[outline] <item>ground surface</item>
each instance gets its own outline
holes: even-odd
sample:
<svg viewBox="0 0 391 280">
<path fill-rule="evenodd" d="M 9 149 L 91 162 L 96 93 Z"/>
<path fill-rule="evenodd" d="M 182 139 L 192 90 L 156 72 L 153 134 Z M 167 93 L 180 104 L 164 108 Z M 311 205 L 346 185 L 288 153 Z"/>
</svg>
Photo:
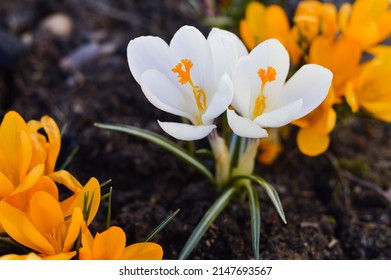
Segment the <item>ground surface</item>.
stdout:
<svg viewBox="0 0 391 280">
<path fill-rule="evenodd" d="M 126 59 L 126 46 L 129 40 L 138 36 L 153 34 L 169 40 L 178 28 L 185 24 L 196 25 L 207 35 L 208 28 L 202 27 L 194 9 L 185 1 L 127 1 L 120 0 L 82 1 L 73 0 L 55 1 L 39 0 L 0 1 L 0 30 L 13 34 L 28 46 L 19 56 L 17 47 L 12 47 L 18 60 L 1 63 L 0 75 L 1 117 L 8 110 L 16 110 L 27 120 L 48 114 L 54 118 L 62 128 L 66 124 L 60 164 L 75 146 L 79 145 L 79 151 L 68 169 L 84 184 L 92 175 L 102 182 L 112 178 L 113 194 L 113 223 L 125 229 L 129 243 L 140 241 L 169 214 L 179 208 L 181 212 L 155 239 L 164 247 L 165 258 L 175 259 L 192 230 L 218 194 L 197 172 L 160 148 L 133 137 L 96 128 L 94 122 L 130 124 L 161 133 L 155 119 L 176 120 L 174 117 L 156 109 L 147 101 L 129 72 Z M 391 193 L 391 125 L 356 116 L 339 125 L 332 135 L 332 144 L 327 155 L 311 158 L 301 155 L 295 146 L 293 137 L 286 142 L 286 152 L 271 166 L 257 166 L 257 172 L 276 186 L 286 213 L 288 225 L 282 223 L 264 192 L 260 189 L 262 216 L 261 257 L 265 259 L 391 259 L 391 231 L 390 208 L 385 196 Z M 237 198 L 214 223 L 191 256 L 195 259 L 252 259 L 248 203 L 242 198 Z M 74 28 L 68 37 L 55 36 L 43 28 L 46 18 L 57 13 L 63 13 L 70 17 Z M 104 207 L 95 225 L 99 230 L 105 217 Z M 82 47 L 88 50 L 76 58 L 69 55 Z"/>
</svg>

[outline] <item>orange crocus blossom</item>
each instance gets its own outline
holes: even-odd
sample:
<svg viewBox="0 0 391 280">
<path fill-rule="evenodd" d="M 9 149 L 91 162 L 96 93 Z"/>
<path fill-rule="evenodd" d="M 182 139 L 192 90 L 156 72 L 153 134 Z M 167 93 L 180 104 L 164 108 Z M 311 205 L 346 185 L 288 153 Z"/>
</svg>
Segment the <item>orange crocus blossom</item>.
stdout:
<svg viewBox="0 0 391 280">
<path fill-rule="evenodd" d="M 389 0 L 374 0 L 370 1 L 366 0 L 357 0 L 352 4 L 346 3 L 341 7 L 340 12 L 341 14 L 340 27 L 344 35 L 357 41 L 361 45 L 364 50 L 366 50 L 382 41 L 391 35 L 391 13 Z"/>
<path fill-rule="evenodd" d="M 157 260 L 161 260 L 163 256 L 163 251 L 161 246 L 152 242 L 143 242 L 130 245 L 126 247 L 126 236 L 123 230 L 119 227 L 113 226 L 101 233 L 96 233 L 95 239 L 84 224 L 82 232 L 82 246 L 79 251 L 79 259 L 84 260 Z"/>
<path fill-rule="evenodd" d="M 290 28 L 288 17 L 282 7 L 275 5 L 266 6 L 258 2 L 254 1 L 249 3 L 246 9 L 245 18 L 241 20 L 239 28 L 241 38 L 248 49 L 251 50 L 264 41 L 273 38 L 278 39 L 285 47 L 289 52 L 291 60 L 295 63 L 297 63 L 301 52 L 299 47 L 295 42 L 295 38 L 294 33 Z"/>
<path fill-rule="evenodd" d="M 83 210 L 83 214 L 88 216 L 84 217 L 88 225 L 92 222 L 99 208 L 101 197 L 101 192 L 100 185 L 97 179 L 93 177 L 90 179 L 84 187 L 81 184 L 75 177 L 65 170 L 62 170 L 51 173 L 49 176 L 52 180 L 67 187 L 67 188 L 73 192 L 73 195 L 72 195 L 61 202 L 61 207 L 63 212 L 65 216 L 71 215 L 75 207 L 77 207 Z"/>
<path fill-rule="evenodd" d="M 348 83 L 347 88 L 346 99 L 353 112 L 357 112 L 361 108 L 370 113 L 374 117 L 382 121 L 391 122 L 391 88 L 390 83 L 387 82 L 391 74 L 391 46 L 379 46 L 369 51 L 375 57 L 361 66 L 360 73 Z"/>
<path fill-rule="evenodd" d="M 28 190 L 36 184 L 43 175 L 53 172 L 60 148 L 60 133 L 55 121 L 46 115 L 39 121 L 31 121 L 26 123 L 20 115 L 14 111 L 10 111 L 4 117 L 0 129 L 0 199 Z M 37 131 L 43 127 L 47 137 Z"/>
<path fill-rule="evenodd" d="M 44 257 L 57 255 L 63 253 L 69 253 L 73 251 L 74 243 L 80 233 L 83 220 L 82 210 L 78 207 L 74 208 L 71 216 L 67 220 L 61 208 L 59 201 L 49 194 L 43 191 L 38 191 L 33 194 L 30 201 L 28 212 L 23 212 L 4 201 L 0 201 L 0 221 L 6 233 L 17 242 L 39 253 L 40 256 Z"/>
</svg>

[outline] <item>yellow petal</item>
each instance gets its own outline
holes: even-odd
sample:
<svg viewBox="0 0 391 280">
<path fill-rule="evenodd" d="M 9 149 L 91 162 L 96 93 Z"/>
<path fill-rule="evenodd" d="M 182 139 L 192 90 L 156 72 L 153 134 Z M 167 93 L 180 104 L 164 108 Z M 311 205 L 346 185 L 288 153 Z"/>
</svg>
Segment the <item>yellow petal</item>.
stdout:
<svg viewBox="0 0 391 280">
<path fill-rule="evenodd" d="M 0 200 L 8 196 L 13 192 L 14 188 L 13 184 L 10 181 L 1 171 L 0 173 Z"/>
<path fill-rule="evenodd" d="M 22 182 L 19 185 L 14 191 L 12 194 L 12 195 L 26 191 L 33 187 L 39 181 L 43 174 L 44 168 L 44 164 L 40 164 L 40 165 L 35 166 L 24 178 Z"/>
<path fill-rule="evenodd" d="M 54 182 L 54 181 L 47 176 L 42 176 L 44 177 L 41 177 L 38 183 L 34 186 L 32 190 L 30 190 L 31 194 L 29 194 L 31 199 L 31 195 L 35 192 L 41 190 L 39 191 L 43 191 L 49 194 L 57 201 L 59 200 L 59 194 L 57 185 Z"/>
<path fill-rule="evenodd" d="M 368 0 L 359 0 L 354 2 L 352 8 L 350 20 L 348 26 L 346 30 L 346 34 L 358 40 L 362 45 L 364 49 L 365 49 L 387 37 L 385 29 L 391 30 L 389 26 L 379 26 L 378 23 L 379 18 L 381 18 L 383 14 L 388 13 L 389 5 L 389 0 L 366 1 Z M 381 19 L 379 22 L 381 25 L 386 24 L 390 21 Z"/>
<path fill-rule="evenodd" d="M 29 144 L 24 142 L 25 138 L 24 136 L 21 140 L 21 131 L 27 131 L 27 126 L 25 122 L 21 116 L 17 112 L 11 111 L 5 115 L 1 124 L 0 131 L 0 149 L 1 153 L 0 160 L 0 164 L 2 171 L 10 180 L 14 186 L 18 185 L 20 178 L 20 171 L 25 168 L 26 164 L 25 163 L 28 159 L 24 153 L 28 149 L 23 149 L 22 145 Z"/>
<path fill-rule="evenodd" d="M 114 226 L 101 233 L 97 233 L 95 237 L 93 248 L 93 256 L 95 260 L 118 260 L 122 255 L 124 251 L 126 243 L 126 237 L 124 231 L 118 227 Z"/>
<path fill-rule="evenodd" d="M 262 138 L 259 143 L 259 147 L 260 149 L 257 158 L 260 163 L 268 165 L 272 164 L 276 160 L 278 156 L 282 151 L 283 150 L 282 145 L 276 142 L 272 141 L 267 138 Z"/>
<path fill-rule="evenodd" d="M 30 139 L 26 131 L 21 131 L 20 134 L 20 148 L 19 163 L 20 161 L 19 170 L 19 183 L 23 180 L 27 173 L 30 166 L 30 164 L 32 157 L 32 145 Z"/>
<path fill-rule="evenodd" d="M 42 258 L 34 253 L 28 253 L 30 254 L 22 255 L 12 254 L 4 255 L 0 257 L 0 260 L 42 260 Z"/>
<path fill-rule="evenodd" d="M 297 136 L 297 142 L 299 150 L 304 154 L 310 156 L 316 156 L 326 151 L 329 145 L 330 139 L 328 134 L 324 135 L 323 135 L 319 133 L 315 130 L 310 128 L 303 128 L 305 129 L 300 129 Z"/>
<path fill-rule="evenodd" d="M 240 21 L 239 30 L 241 38 L 248 49 L 253 49 L 256 45 L 256 39 L 255 34 L 252 33 L 248 25 L 247 21 L 243 20 Z"/>
<path fill-rule="evenodd" d="M 79 253 L 79 259 L 82 260 L 92 260 L 93 258 L 92 251 L 94 240 L 94 238 L 86 225 L 84 220 L 84 222 L 82 224 L 82 230 L 81 228 L 82 238 L 82 248 L 80 248 Z"/>
<path fill-rule="evenodd" d="M 308 62 L 321 65 L 329 69 L 333 72 L 333 86 L 336 92 L 339 93 L 343 90 L 348 80 L 355 76 L 359 70 L 359 66 L 362 55 L 362 50 L 359 44 L 353 40 L 342 36 L 340 36 L 336 41 L 332 38 L 318 37 L 312 41 Z"/>
<path fill-rule="evenodd" d="M 377 19 L 376 23 L 378 27 L 379 34 L 378 35 L 378 41 L 382 41 L 388 38 L 391 34 L 391 11 L 387 11 L 387 12 L 383 14 Z"/>
<path fill-rule="evenodd" d="M 76 254 L 76 251 L 71 251 L 73 252 L 64 253 L 60 253 L 55 255 L 49 256 L 44 257 L 44 260 L 69 260 L 73 258 Z"/>
<path fill-rule="evenodd" d="M 348 83 L 346 89 L 345 96 L 347 103 L 350 107 L 352 111 L 352 112 L 356 113 L 358 110 L 360 105 L 359 104 L 358 99 L 355 92 L 354 91 L 352 83 Z"/>
<path fill-rule="evenodd" d="M 71 220 L 64 243 L 63 248 L 63 252 L 70 252 L 73 247 L 75 241 L 78 237 L 81 232 L 81 229 L 83 221 L 83 215 L 81 209 L 76 207 L 73 212 Z"/>
<path fill-rule="evenodd" d="M 258 2 L 253 1 L 249 3 L 246 10 L 245 19 L 248 25 L 250 31 L 253 35 L 255 39 L 255 45 L 256 45 L 265 40 L 266 36 L 266 30 L 264 27 L 264 23 L 266 15 L 266 9 L 264 5 Z"/>
<path fill-rule="evenodd" d="M 71 175 L 68 171 L 64 170 L 60 170 L 50 174 L 49 173 L 49 177 L 56 182 L 61 184 L 67 187 L 68 189 L 77 194 L 81 192 L 83 189 L 82 185 L 79 182 L 76 178 Z"/>
<path fill-rule="evenodd" d="M 29 214 L 32 222 L 34 225 L 41 233 L 46 234 L 50 233 L 59 228 L 64 223 L 64 219 L 63 214 L 58 201 L 54 199 L 51 195 L 43 191 L 38 191 L 31 197 Z"/>
<path fill-rule="evenodd" d="M 345 32 L 346 28 L 347 28 L 349 19 L 351 12 L 351 4 L 349 3 L 343 3 L 340 8 L 338 12 L 338 24 L 341 31 L 341 32 Z"/>
<path fill-rule="evenodd" d="M 41 118 L 41 122 L 43 123 L 43 127 L 48 137 L 48 142 L 49 142 L 47 158 L 46 163 L 46 174 L 49 174 L 54 171 L 57 159 L 60 151 L 61 143 L 61 136 L 60 131 L 56 123 L 53 119 L 48 116 L 45 116 Z"/>
<path fill-rule="evenodd" d="M 28 218 L 26 214 L 3 201 L 0 201 L 0 222 L 6 233 L 16 241 L 21 244 L 36 251 L 50 255 L 54 255 L 54 250 L 52 246 L 42 234 L 33 226 L 31 222 Z"/>
<path fill-rule="evenodd" d="M 267 32 L 265 40 L 266 39 L 272 38 L 276 38 L 281 41 L 288 33 L 290 28 L 288 19 L 286 14 L 282 7 L 281 7 L 277 5 L 271 5 L 267 7 L 266 11 L 264 27 L 262 26 L 258 26 L 259 30 L 261 28 L 266 28 Z"/>
<path fill-rule="evenodd" d="M 161 260 L 163 257 L 163 251 L 162 247 L 158 244 L 150 242 L 141 242 L 143 243 L 138 243 L 130 245 L 131 246 L 126 247 L 124 253 L 121 258 L 123 260 Z"/>
<path fill-rule="evenodd" d="M 59 196 L 57 187 L 54 183 L 49 177 L 44 176 L 39 179 L 39 181 L 35 185 L 28 190 L 24 192 L 20 192 L 14 195 L 10 196 L 5 199 L 8 203 L 17 208 L 23 211 L 27 211 L 32 196 L 35 192 L 39 191 L 43 191 L 48 193 L 57 200 Z"/>
<path fill-rule="evenodd" d="M 91 206 L 89 216 L 87 221 L 87 226 L 91 224 L 92 221 L 95 217 L 99 208 L 101 197 L 101 192 L 100 185 L 97 179 L 93 177 L 88 182 L 84 187 L 83 190 L 83 195 L 80 195 L 77 202 L 76 206 L 78 206 L 81 208 L 85 207 L 89 207 L 90 204 Z M 87 196 L 88 200 L 86 205 L 84 205 L 84 196 Z"/>
<path fill-rule="evenodd" d="M 46 159 L 47 155 L 46 146 L 47 144 L 45 136 L 39 133 L 35 132 L 31 133 L 30 134 L 30 138 L 32 149 L 32 156 L 33 154 L 30 164 L 30 168 L 31 168 L 39 164 L 45 164 Z"/>
</svg>

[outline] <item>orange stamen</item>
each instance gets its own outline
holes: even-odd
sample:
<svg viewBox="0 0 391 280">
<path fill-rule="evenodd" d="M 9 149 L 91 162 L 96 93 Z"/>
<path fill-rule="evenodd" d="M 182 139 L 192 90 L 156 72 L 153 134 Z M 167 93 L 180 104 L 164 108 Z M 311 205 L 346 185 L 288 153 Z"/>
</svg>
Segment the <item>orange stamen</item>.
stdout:
<svg viewBox="0 0 391 280">
<path fill-rule="evenodd" d="M 260 77 L 263 86 L 268 82 L 274 81 L 276 78 L 276 73 L 277 75 L 275 68 L 268 66 L 267 71 L 264 70 L 266 69 L 262 69 L 262 68 L 258 70 L 258 76 Z"/>
<path fill-rule="evenodd" d="M 193 64 L 191 60 L 186 59 L 182 59 L 180 63 L 178 63 L 173 69 L 172 67 L 172 72 L 176 73 L 178 75 L 179 83 L 183 84 L 182 85 L 187 83 L 191 81 L 190 72 L 190 70 L 193 66 Z M 184 66 L 184 70 L 183 68 Z"/>
<path fill-rule="evenodd" d="M 191 60 L 187 59 L 182 59 L 176 66 L 171 69 L 172 72 L 177 74 L 178 80 L 179 83 L 183 85 L 189 83 L 192 88 L 193 92 L 196 102 L 200 115 L 196 118 L 201 120 L 200 116 L 205 112 L 207 107 L 206 100 L 206 95 L 203 89 L 202 90 L 199 86 L 195 85 L 191 77 L 190 71 L 193 66 L 193 64 Z"/>
<path fill-rule="evenodd" d="M 259 69 L 257 73 L 261 80 L 261 83 L 260 92 L 255 102 L 253 113 L 254 118 L 255 118 L 263 113 L 266 107 L 266 101 L 267 97 L 265 97 L 263 93 L 265 85 L 269 82 L 275 81 L 277 73 L 274 67 L 268 66 L 267 70 L 263 69 L 264 68 Z"/>
</svg>

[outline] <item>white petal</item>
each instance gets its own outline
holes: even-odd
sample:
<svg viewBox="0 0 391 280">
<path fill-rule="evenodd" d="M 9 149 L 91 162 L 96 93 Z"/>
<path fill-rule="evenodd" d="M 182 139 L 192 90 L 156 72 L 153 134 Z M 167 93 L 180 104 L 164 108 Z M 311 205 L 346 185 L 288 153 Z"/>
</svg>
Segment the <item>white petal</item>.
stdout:
<svg viewBox="0 0 391 280">
<path fill-rule="evenodd" d="M 204 125 L 198 126 L 180 123 L 170 122 L 162 122 L 158 121 L 158 122 L 161 127 L 166 133 L 179 140 L 189 141 L 202 139 L 203 138 L 207 136 L 216 126 L 214 125 Z"/>
<path fill-rule="evenodd" d="M 185 92 L 181 91 L 163 74 L 156 70 L 147 70 L 142 74 L 141 79 L 141 87 L 146 97 L 153 105 L 159 109 L 169 113 L 184 117 L 188 119 L 193 122 L 194 120 L 192 116 L 193 109 L 192 105 L 194 104 L 193 100 L 188 97 Z"/>
<path fill-rule="evenodd" d="M 130 70 L 136 81 L 140 84 L 141 78 L 142 73 L 149 69 L 156 69 L 161 72 L 166 73 L 169 69 L 170 55 L 170 51 L 168 45 L 161 38 L 152 36 L 144 36 L 136 38 L 130 41 L 127 48 L 127 53 L 128 63 Z"/>
<path fill-rule="evenodd" d="M 299 114 L 298 113 L 298 118 L 303 117 L 321 104 L 326 97 L 330 87 L 333 75 L 331 71 L 321 66 L 313 64 L 308 64 L 300 68 L 290 79 L 284 86 L 281 96 L 280 104 L 283 105 L 299 99 L 303 99 L 303 105 Z"/>
<path fill-rule="evenodd" d="M 252 62 L 248 56 L 246 57 L 242 57 L 239 61 L 235 70 L 233 78 L 234 96 L 232 101 L 232 105 L 239 114 L 246 118 L 250 118 L 251 114 L 250 109 L 251 98 L 252 94 L 252 90 L 250 84 L 250 80 L 251 72 L 249 69 L 249 64 Z"/>
<path fill-rule="evenodd" d="M 191 70 L 191 76 L 194 83 L 196 85 L 203 89 L 207 96 L 215 91 L 217 86 L 217 81 L 215 81 L 213 61 L 209 44 L 203 34 L 196 28 L 189 26 L 182 26 L 175 34 L 170 43 L 170 50 L 174 58 L 171 60 L 171 67 L 177 66 L 181 59 L 188 59 L 193 62 L 193 66 Z"/>
<path fill-rule="evenodd" d="M 215 67 L 216 74 L 216 78 L 219 79 L 224 73 L 228 73 L 231 78 L 233 71 L 240 57 L 248 55 L 247 50 L 244 45 L 236 35 L 228 31 L 219 29 L 214 27 L 209 34 L 207 39 L 211 46 L 211 50 Z"/>
<path fill-rule="evenodd" d="M 244 118 L 238 115 L 233 111 L 235 110 L 227 110 L 227 117 L 228 123 L 232 130 L 235 134 L 241 137 L 254 138 L 260 138 L 267 137 L 268 135 L 267 131 L 258 125 L 254 122 L 247 118 Z"/>
<path fill-rule="evenodd" d="M 239 57 L 249 55 L 247 49 L 243 43 L 236 34 L 233 33 L 229 31 L 214 27 L 210 32 L 208 36 L 208 41 L 209 39 L 209 37 L 212 36 L 216 35 L 229 38 L 235 45 L 238 58 Z"/>
<path fill-rule="evenodd" d="M 298 118 L 298 115 L 301 109 L 303 101 L 300 99 L 294 102 L 287 104 L 272 111 L 267 113 L 264 113 L 256 118 L 254 122 L 263 127 L 280 127 L 285 125 Z"/>
<path fill-rule="evenodd" d="M 217 91 L 214 95 L 205 113 L 203 114 L 202 119 L 203 123 L 207 123 L 218 117 L 220 115 L 225 111 L 226 111 L 228 107 L 231 103 L 233 95 L 233 87 L 232 82 L 227 73 L 221 78 L 219 86 Z"/>
<path fill-rule="evenodd" d="M 268 103 L 273 104 L 278 100 L 287 76 L 289 69 L 289 54 L 283 45 L 277 39 L 269 39 L 258 45 L 251 51 L 249 55 L 251 62 L 249 65 L 249 70 L 251 73 L 250 80 L 251 78 L 251 86 L 253 94 L 251 102 L 255 102 L 256 97 L 258 96 L 261 84 L 261 80 L 258 75 L 258 69 L 266 69 L 270 66 L 276 70 L 276 80 L 267 83 L 264 90 L 264 94 L 268 99 Z"/>
</svg>

